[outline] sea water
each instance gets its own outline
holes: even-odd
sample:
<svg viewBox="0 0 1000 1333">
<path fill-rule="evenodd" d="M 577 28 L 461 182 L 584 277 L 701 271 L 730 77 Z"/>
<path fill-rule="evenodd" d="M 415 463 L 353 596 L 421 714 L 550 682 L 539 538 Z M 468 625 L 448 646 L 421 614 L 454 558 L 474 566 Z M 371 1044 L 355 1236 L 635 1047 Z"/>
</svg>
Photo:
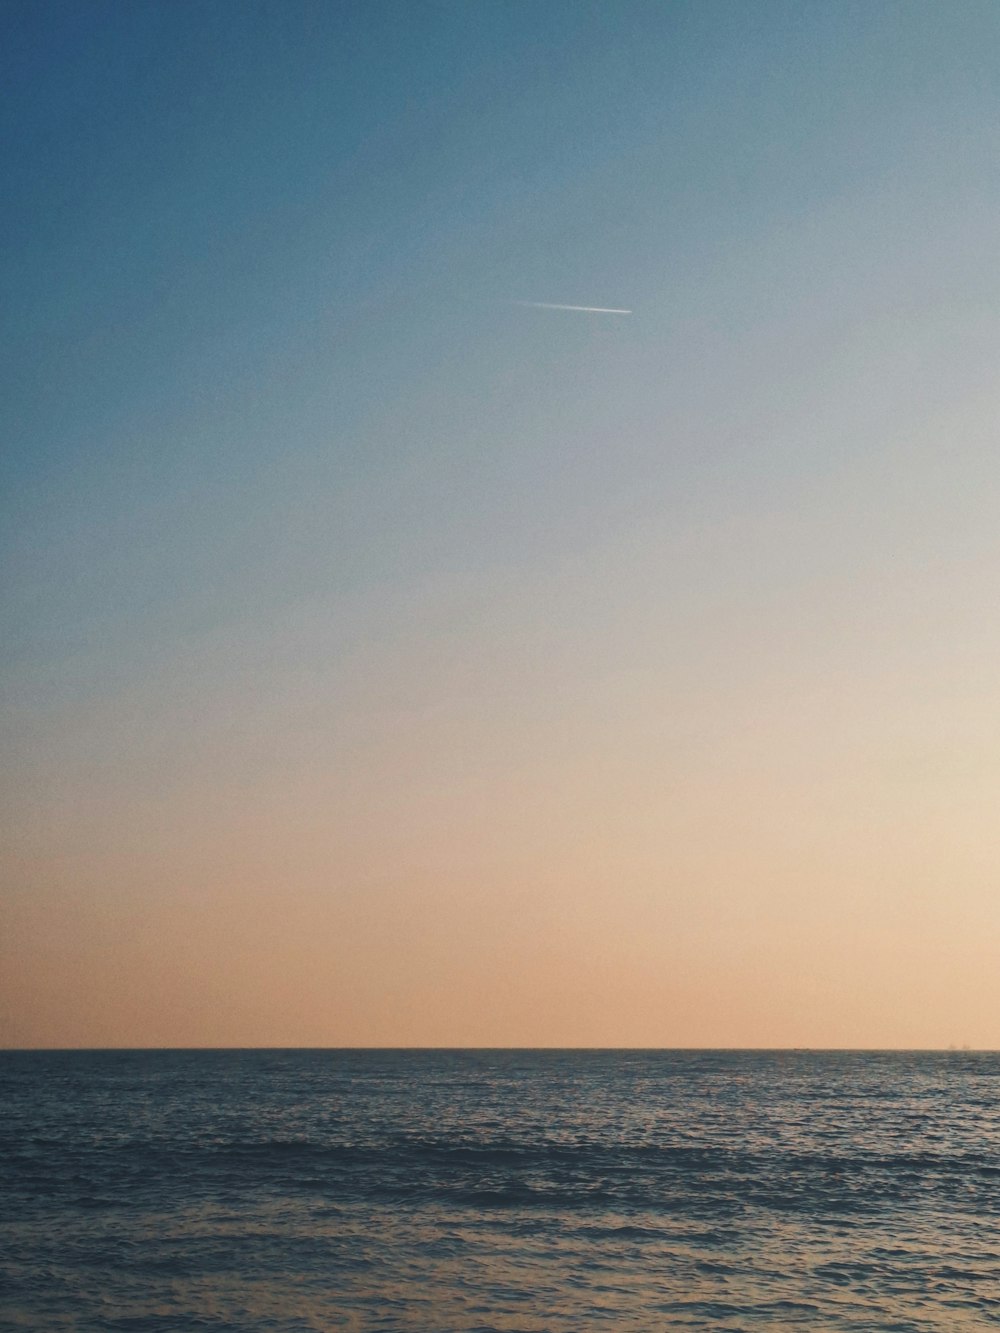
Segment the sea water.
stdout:
<svg viewBox="0 0 1000 1333">
<path fill-rule="evenodd" d="M 0 1053 L 0 1328 L 46 1330 L 492 1330 L 839 1330 L 954 1333 L 1000 1326 L 1000 1055 L 968 1054 L 599 1051 L 301 1051 Z"/>
</svg>

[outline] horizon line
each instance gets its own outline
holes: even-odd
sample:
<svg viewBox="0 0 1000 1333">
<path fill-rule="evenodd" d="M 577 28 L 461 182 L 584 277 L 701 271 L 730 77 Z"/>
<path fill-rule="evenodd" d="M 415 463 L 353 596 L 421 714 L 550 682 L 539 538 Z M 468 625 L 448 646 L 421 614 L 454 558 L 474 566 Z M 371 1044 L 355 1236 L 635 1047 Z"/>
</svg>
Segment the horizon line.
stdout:
<svg viewBox="0 0 1000 1333">
<path fill-rule="evenodd" d="M 231 1052 L 235 1051 L 254 1052 L 303 1051 L 364 1052 L 368 1051 L 407 1052 L 555 1052 L 559 1053 L 580 1052 L 720 1053 L 885 1054 L 1000 1054 L 1000 1047 L 975 1047 L 966 1045 L 926 1046 L 639 1046 L 478 1045 L 383 1045 L 259 1045 L 57 1046 L 0 1046 L 0 1055 L 11 1054 L 142 1052 Z"/>
</svg>

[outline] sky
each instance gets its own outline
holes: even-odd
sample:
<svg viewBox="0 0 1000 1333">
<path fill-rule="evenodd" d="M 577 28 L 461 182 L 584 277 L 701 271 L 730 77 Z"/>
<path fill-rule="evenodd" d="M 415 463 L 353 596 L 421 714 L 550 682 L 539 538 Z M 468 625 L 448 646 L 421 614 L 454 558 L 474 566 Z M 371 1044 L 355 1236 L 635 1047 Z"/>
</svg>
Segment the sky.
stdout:
<svg viewBox="0 0 1000 1333">
<path fill-rule="evenodd" d="M 996 388 L 1000 316 L 1000 7 L 991 2 L 472 1 L 42 3 L 0 14 L 0 359 L 3 769 L 0 925 L 0 1046 L 303 1046 L 1000 1047 L 1000 471 Z"/>
</svg>

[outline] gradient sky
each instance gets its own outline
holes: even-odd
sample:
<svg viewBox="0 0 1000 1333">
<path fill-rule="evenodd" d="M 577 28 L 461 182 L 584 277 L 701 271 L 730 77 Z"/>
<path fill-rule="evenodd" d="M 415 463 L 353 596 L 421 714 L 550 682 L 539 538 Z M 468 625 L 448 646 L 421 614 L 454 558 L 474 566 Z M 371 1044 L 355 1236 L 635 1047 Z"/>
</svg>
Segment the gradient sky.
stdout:
<svg viewBox="0 0 1000 1333">
<path fill-rule="evenodd" d="M 989 3 L 454 2 L 88 3 L 9 4 L 3 9 L 0 234 L 4 759 L 0 1045 L 532 1045 L 1000 1047 L 1000 483 L 997 352 L 1000 341 L 1000 5 Z M 628 308 L 630 317 L 534 309 L 518 301 Z"/>
</svg>

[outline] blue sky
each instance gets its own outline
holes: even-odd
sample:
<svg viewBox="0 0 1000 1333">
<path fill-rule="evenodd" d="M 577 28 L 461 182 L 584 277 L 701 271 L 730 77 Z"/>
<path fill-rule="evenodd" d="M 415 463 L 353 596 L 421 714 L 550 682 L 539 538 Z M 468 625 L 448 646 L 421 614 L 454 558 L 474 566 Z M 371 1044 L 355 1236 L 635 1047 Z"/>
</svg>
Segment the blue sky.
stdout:
<svg viewBox="0 0 1000 1333">
<path fill-rule="evenodd" d="M 311 537 L 293 568 L 276 506 L 446 470 L 453 500 L 489 526 L 491 557 L 556 525 L 600 522 L 606 482 L 672 497 L 734 465 L 741 486 L 790 464 L 757 440 L 755 465 L 743 469 L 728 421 L 707 446 L 661 437 L 676 411 L 720 415 L 751 421 L 795 375 L 799 337 L 812 338 L 814 365 L 865 319 L 982 299 L 992 230 L 990 109 L 995 109 L 991 7 L 878 6 L 542 5 L 181 6 L 37 6 L 13 16 L 4 81 L 14 108 L 6 164 L 7 473 L 16 576 L 45 580 L 41 612 L 24 626 L 29 643 L 51 605 L 61 633 L 111 599 L 108 615 L 163 615 L 193 593 L 208 617 L 252 576 L 272 586 L 247 590 L 252 601 L 310 591 Z M 635 306 L 629 326 L 536 315 L 503 304 L 513 298 Z M 376 517 L 361 562 L 381 576 L 387 555 Z M 31 541 L 59 566 L 45 579 Z"/>
<path fill-rule="evenodd" d="M 533 762 L 568 839 L 594 815 L 565 774 L 608 763 L 604 893 L 642 920 L 680 840 L 712 837 L 710 770 L 724 792 L 753 791 L 757 821 L 781 839 L 797 797 L 876 757 L 835 820 L 818 796 L 802 819 L 817 831 L 804 865 L 832 838 L 851 861 L 929 804 L 969 811 L 1000 775 L 978 739 L 998 724 L 989 680 L 997 582 L 995 420 L 1000 13 L 994 4 L 365 3 L 360 4 L 42 4 L 5 9 L 0 282 L 4 603 L 13 898 L 24 960 L 73 908 L 110 948 L 126 884 L 150 932 L 191 877 L 212 883 L 210 846 L 233 846 L 235 807 L 265 803 L 276 849 L 311 838 L 328 880 L 262 871 L 258 891 L 341 902 L 413 815 L 427 847 L 462 841 L 493 809 L 496 845 L 524 836 L 538 858 L 471 896 L 553 876 L 552 903 L 575 901 L 562 834 L 524 833 L 530 799 L 516 779 Z M 941 903 L 956 844 L 983 863 L 989 827 L 956 815 L 930 851 Z M 649 764 L 670 768 L 670 802 L 694 802 L 687 833 L 660 834 Z M 176 852 L 206 791 L 231 794 L 192 865 Z M 687 869 L 697 899 L 749 903 L 724 867 Z M 740 738 L 768 728 L 805 769 L 740 758 Z M 483 868 L 466 847 L 425 870 L 471 884 Z M 351 834 L 305 818 L 336 793 L 354 812 Z M 126 827 L 161 831 L 159 850 L 113 852 Z M 530 309 L 522 301 L 627 307 L 630 317 Z M 421 901 L 423 873 L 391 863 L 401 901 Z M 958 917 L 956 931 L 982 919 L 975 873 Z M 892 785 L 915 764 L 931 768 L 918 797 Z M 749 840 L 762 877 L 795 874 Z M 397 1031 L 382 1024 L 333 1027 L 339 1039 Z M 428 999 L 427 1040 L 452 1032 Z M 625 1021 L 600 1040 L 646 1040 Z M 710 948 L 710 933 L 691 944 L 692 969 Z M 13 1031 L 50 1032 L 17 1016 Z M 16 1016 L 39 1005 L 18 991 Z M 864 1044 L 863 1014 L 846 1035 Z M 639 834 L 625 810 L 646 810 Z"/>
</svg>

